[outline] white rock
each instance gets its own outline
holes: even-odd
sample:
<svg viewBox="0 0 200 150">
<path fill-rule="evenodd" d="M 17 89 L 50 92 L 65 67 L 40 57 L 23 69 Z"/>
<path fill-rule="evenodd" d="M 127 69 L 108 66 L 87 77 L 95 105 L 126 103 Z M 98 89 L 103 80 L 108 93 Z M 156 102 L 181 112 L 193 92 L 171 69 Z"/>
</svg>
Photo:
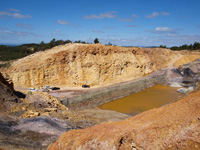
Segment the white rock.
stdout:
<svg viewBox="0 0 200 150">
<path fill-rule="evenodd" d="M 177 92 L 183 93 L 184 94 L 188 92 L 188 89 L 184 88 L 179 88 L 181 89 L 177 89 Z"/>
<path fill-rule="evenodd" d="M 173 82 L 169 85 L 172 87 L 182 87 L 179 83 L 175 82 Z"/>
<path fill-rule="evenodd" d="M 194 87 L 189 87 L 188 90 L 188 92 L 192 92 L 194 89 Z"/>
</svg>

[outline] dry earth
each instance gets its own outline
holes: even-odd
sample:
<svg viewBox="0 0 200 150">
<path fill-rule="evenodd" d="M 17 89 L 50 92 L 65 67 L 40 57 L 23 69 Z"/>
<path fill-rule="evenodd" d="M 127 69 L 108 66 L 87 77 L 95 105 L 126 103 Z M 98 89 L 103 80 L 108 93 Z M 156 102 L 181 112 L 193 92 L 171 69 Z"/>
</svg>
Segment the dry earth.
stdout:
<svg viewBox="0 0 200 150">
<path fill-rule="evenodd" d="M 110 122 L 85 129 L 79 130 L 74 130 L 64 133 L 53 145 L 49 146 L 49 150 L 75 149 L 80 150 L 96 149 L 103 150 L 113 150 L 118 149 L 123 150 L 136 149 L 140 150 L 144 149 L 146 150 L 151 149 L 155 150 L 160 149 L 186 149 L 184 150 L 199 149 L 200 147 L 200 90 L 199 90 L 184 97 L 179 101 L 163 107 L 150 110 L 131 118 L 118 122 Z"/>
</svg>

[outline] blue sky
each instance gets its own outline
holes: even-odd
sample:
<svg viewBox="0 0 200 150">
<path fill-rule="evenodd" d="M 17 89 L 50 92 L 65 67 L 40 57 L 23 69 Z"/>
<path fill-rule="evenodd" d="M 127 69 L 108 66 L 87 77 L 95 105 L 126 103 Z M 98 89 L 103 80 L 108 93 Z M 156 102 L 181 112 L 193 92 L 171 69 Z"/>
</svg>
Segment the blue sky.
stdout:
<svg viewBox="0 0 200 150">
<path fill-rule="evenodd" d="M 0 43 L 10 43 L 14 44 L 25 43 L 40 43 L 41 41 L 48 42 L 53 38 L 66 40 L 69 39 L 73 41 L 76 40 L 81 40 L 91 42 L 97 37 L 104 44 L 110 42 L 117 45 L 148 46 L 161 45 L 161 44 L 169 46 L 195 43 L 195 41 L 200 42 L 200 8 L 200 0 L 125 0 L 121 1 L 111 0 L 108 1 L 104 0 L 96 1 L 98 0 L 78 0 L 74 1 L 62 0 L 0 0 Z"/>
</svg>

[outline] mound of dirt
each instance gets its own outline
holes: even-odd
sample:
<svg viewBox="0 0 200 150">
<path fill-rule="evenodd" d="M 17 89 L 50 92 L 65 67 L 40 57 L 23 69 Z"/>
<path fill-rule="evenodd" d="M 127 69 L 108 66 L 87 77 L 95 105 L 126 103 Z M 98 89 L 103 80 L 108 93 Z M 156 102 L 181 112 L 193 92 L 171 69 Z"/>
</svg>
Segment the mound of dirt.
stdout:
<svg viewBox="0 0 200 150">
<path fill-rule="evenodd" d="M 185 96 L 180 100 L 174 103 L 167 105 L 163 107 L 150 110 L 131 118 L 118 122 L 110 122 L 103 124 L 97 125 L 93 127 L 85 129 L 79 130 L 74 130 L 64 133 L 53 145 L 49 146 L 49 150 L 76 149 L 86 150 L 91 149 L 120 149 L 124 150 L 135 149 L 141 150 L 139 149 L 199 149 L 200 147 L 200 106 L 200 90 Z"/>
</svg>

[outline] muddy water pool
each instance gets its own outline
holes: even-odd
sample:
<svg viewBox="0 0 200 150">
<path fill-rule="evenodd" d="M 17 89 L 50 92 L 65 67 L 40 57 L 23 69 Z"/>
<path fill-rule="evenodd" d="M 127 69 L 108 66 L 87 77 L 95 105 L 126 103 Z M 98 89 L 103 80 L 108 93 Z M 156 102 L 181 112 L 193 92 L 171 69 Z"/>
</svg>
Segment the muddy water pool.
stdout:
<svg viewBox="0 0 200 150">
<path fill-rule="evenodd" d="M 169 86 L 157 85 L 153 87 L 152 87 L 140 92 L 136 93 L 133 94 L 120 99 L 115 100 L 104 104 L 100 106 L 99 107 L 99 108 L 108 110 L 112 110 L 128 114 L 135 115 L 144 111 L 154 108 L 159 107 L 174 101 L 177 100 L 180 95 L 181 94 L 176 91 L 178 89 Z"/>
</svg>

